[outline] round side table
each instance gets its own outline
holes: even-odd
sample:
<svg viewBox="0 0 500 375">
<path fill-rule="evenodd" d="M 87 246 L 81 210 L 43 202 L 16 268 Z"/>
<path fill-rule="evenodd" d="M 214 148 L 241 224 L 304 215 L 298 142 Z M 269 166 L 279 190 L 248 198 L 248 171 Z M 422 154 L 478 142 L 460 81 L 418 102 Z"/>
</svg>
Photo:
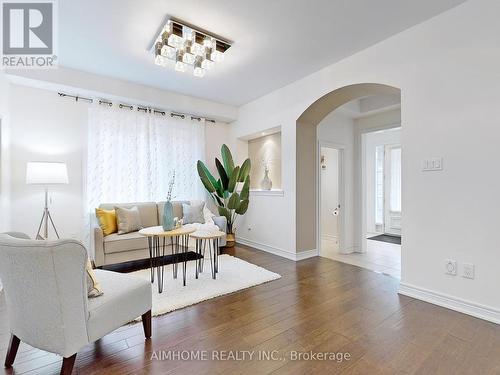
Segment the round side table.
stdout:
<svg viewBox="0 0 500 375">
<path fill-rule="evenodd" d="M 191 234 L 191 238 L 194 238 L 196 242 L 196 251 L 198 255 L 204 255 L 207 244 L 211 255 L 210 261 L 212 273 L 212 278 L 216 280 L 216 275 L 218 271 L 219 240 L 226 234 L 220 231 L 197 231 Z M 203 258 L 199 257 L 198 263 L 195 267 L 195 274 L 197 280 L 199 273 L 203 272 Z"/>
<path fill-rule="evenodd" d="M 177 279 L 178 263 L 178 257 L 180 252 L 182 251 L 183 259 L 183 285 L 186 286 L 186 274 L 187 260 L 186 253 L 188 246 L 189 235 L 197 230 L 195 228 L 183 226 L 179 228 L 169 231 L 164 231 L 162 226 L 142 228 L 138 233 L 147 237 L 150 257 L 151 281 L 153 284 L 154 280 L 154 268 L 157 268 L 158 284 L 158 292 L 162 294 L 163 288 L 163 284 L 164 266 L 161 261 L 157 263 L 158 258 L 164 256 L 167 246 L 166 241 L 169 237 L 171 240 L 171 245 L 172 255 L 175 255 L 175 262 L 173 265 L 173 277 Z"/>
</svg>

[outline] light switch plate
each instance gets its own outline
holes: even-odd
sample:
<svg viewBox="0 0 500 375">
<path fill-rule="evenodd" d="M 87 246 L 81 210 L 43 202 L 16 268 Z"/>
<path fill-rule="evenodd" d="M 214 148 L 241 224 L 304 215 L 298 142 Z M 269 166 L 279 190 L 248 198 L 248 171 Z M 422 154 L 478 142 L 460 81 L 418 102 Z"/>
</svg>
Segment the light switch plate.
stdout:
<svg viewBox="0 0 500 375">
<path fill-rule="evenodd" d="M 443 170 L 443 158 L 441 157 L 435 157 L 431 158 L 425 159 L 422 162 L 422 171 L 438 171 Z"/>
</svg>

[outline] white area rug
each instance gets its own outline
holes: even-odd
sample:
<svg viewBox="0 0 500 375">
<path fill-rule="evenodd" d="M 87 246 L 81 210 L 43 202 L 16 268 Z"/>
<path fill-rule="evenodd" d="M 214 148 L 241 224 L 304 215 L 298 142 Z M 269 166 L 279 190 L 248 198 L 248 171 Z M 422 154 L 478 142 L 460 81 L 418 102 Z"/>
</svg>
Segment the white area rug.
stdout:
<svg viewBox="0 0 500 375">
<path fill-rule="evenodd" d="M 187 285 L 183 287 L 182 263 L 179 263 L 177 279 L 173 279 L 172 270 L 172 265 L 165 266 L 163 288 L 163 292 L 159 295 L 158 290 L 156 268 L 154 285 L 152 285 L 153 299 L 152 315 L 156 316 L 210 299 L 281 278 L 281 275 L 270 271 L 232 256 L 224 254 L 219 256 L 219 270 L 216 280 L 212 279 L 210 263 L 210 259 L 205 259 L 204 270 L 196 280 L 195 275 L 195 261 L 190 261 L 187 265 Z M 150 281 L 150 269 L 130 273 Z"/>
</svg>

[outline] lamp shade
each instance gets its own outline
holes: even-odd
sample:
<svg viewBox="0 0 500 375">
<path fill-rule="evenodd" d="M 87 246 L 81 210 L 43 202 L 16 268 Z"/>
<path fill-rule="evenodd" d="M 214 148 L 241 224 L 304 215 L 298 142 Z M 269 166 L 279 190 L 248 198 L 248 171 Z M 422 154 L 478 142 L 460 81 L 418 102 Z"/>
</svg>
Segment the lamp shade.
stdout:
<svg viewBox="0 0 500 375">
<path fill-rule="evenodd" d="M 68 180 L 67 165 L 61 162 L 27 162 L 26 181 L 27 184 L 68 184 Z"/>
</svg>

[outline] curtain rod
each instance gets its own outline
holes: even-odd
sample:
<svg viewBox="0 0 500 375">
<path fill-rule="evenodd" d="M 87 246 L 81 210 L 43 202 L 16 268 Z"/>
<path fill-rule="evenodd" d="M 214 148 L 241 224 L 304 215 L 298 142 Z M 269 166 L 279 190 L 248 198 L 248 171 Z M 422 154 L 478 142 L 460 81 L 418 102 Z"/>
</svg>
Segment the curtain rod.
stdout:
<svg viewBox="0 0 500 375">
<path fill-rule="evenodd" d="M 196 115 L 174 112 L 170 112 L 163 110 L 139 105 L 135 105 L 137 110 L 145 113 L 149 113 L 158 114 L 164 116 L 170 113 L 170 117 L 177 117 L 183 119 L 190 118 L 191 120 L 195 120 L 199 122 L 203 120 L 215 124 L 216 122 L 215 120 L 201 117 Z M 59 97 L 63 97 L 74 98 L 76 102 L 80 101 L 84 101 L 89 103 L 93 103 L 95 99 L 84 97 L 58 92 Z M 109 100 L 105 99 L 99 99 L 98 102 L 99 105 L 106 105 L 110 107 L 113 107 L 113 102 Z M 126 109 L 133 110 L 135 106 L 130 104 L 119 103 L 118 106 L 121 109 Z"/>
</svg>

